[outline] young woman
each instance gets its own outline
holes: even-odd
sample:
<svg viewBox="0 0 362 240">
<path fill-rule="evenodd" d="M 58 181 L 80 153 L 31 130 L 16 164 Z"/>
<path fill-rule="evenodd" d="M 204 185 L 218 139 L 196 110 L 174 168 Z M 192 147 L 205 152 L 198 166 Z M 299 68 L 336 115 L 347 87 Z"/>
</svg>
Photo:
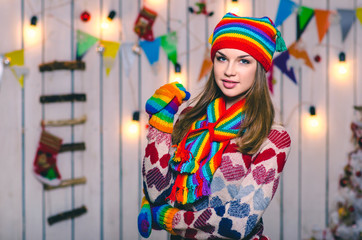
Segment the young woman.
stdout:
<svg viewBox="0 0 362 240">
<path fill-rule="evenodd" d="M 139 232 L 144 237 L 148 237 L 152 229 L 163 229 L 172 234 L 171 239 L 268 239 L 263 233 L 262 215 L 271 201 L 278 186 L 280 176 L 290 149 L 290 137 L 283 127 L 274 123 L 274 109 L 269 94 L 265 73 L 269 70 L 274 52 L 286 50 L 285 43 L 269 18 L 247 18 L 228 13 L 219 22 L 210 38 L 211 42 L 211 58 L 213 62 L 213 69 L 204 90 L 195 100 L 195 104 L 182 112 L 174 126 L 174 116 L 182 102 L 189 99 L 190 95 L 180 83 L 167 84 L 156 91 L 146 104 L 146 111 L 150 114 L 148 140 L 143 165 L 144 191 L 145 195 L 138 219 Z"/>
</svg>

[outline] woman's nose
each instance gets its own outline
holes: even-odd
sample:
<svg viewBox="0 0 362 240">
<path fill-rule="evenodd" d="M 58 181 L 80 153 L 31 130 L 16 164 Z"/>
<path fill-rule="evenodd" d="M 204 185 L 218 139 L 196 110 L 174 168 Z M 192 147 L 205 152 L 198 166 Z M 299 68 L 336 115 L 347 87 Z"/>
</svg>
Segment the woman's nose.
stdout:
<svg viewBox="0 0 362 240">
<path fill-rule="evenodd" d="M 225 70 L 224 74 L 227 76 L 233 76 L 237 73 L 235 73 L 235 69 L 234 65 L 230 62 L 229 62 Z"/>
</svg>

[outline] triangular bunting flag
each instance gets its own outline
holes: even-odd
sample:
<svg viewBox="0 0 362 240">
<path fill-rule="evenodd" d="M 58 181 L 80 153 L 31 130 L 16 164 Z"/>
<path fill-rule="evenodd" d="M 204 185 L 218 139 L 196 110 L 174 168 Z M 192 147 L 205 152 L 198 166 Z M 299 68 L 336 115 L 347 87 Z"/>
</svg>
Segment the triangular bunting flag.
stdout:
<svg viewBox="0 0 362 240">
<path fill-rule="evenodd" d="M 285 51 L 283 52 L 275 58 L 274 59 L 274 66 L 278 67 L 282 73 L 289 77 L 296 85 L 297 83 L 294 72 L 293 68 L 288 69 L 287 65 L 287 61 L 290 57 L 290 56 L 288 51 Z"/>
<path fill-rule="evenodd" d="M 297 19 L 297 40 L 299 39 L 302 34 L 305 30 L 310 21 L 314 15 L 314 9 L 302 6 L 300 6 L 298 10 Z"/>
<path fill-rule="evenodd" d="M 101 39 L 100 44 L 104 46 L 105 49 L 103 55 L 104 61 L 104 65 L 106 69 L 106 75 L 108 76 L 112 67 L 116 56 L 120 46 L 120 44 L 119 42 L 115 42 L 102 40 Z"/>
<path fill-rule="evenodd" d="M 319 41 L 321 43 L 325 35 L 329 28 L 330 24 L 329 17 L 331 12 L 329 10 L 325 10 L 315 9 L 315 13 L 316 23 L 318 31 Z"/>
<path fill-rule="evenodd" d="M 280 0 L 276 18 L 275 22 L 275 26 L 277 27 L 283 23 L 294 11 L 298 6 L 297 4 L 290 0 Z"/>
<path fill-rule="evenodd" d="M 24 64 L 24 49 L 19 50 L 11 52 L 10 52 L 3 55 L 10 59 L 10 63 L 9 65 L 10 67 L 17 66 L 23 66 Z M 24 85 L 24 75 L 17 75 L 16 71 L 12 68 L 11 67 L 12 72 L 19 82 L 22 88 Z"/>
<path fill-rule="evenodd" d="M 314 70 L 314 67 L 308 55 L 308 54 L 305 49 L 300 42 L 295 42 L 290 46 L 288 48 L 289 54 L 298 59 L 302 59 L 304 60 L 304 64 L 308 66 L 309 67 Z"/>
<path fill-rule="evenodd" d="M 158 36 L 154 41 L 141 41 L 140 44 L 141 47 L 145 53 L 147 58 L 149 61 L 151 65 L 152 65 L 159 60 L 159 50 L 161 42 L 161 40 Z"/>
<path fill-rule="evenodd" d="M 203 61 L 201 69 L 199 74 L 198 81 L 199 81 L 211 71 L 213 64 L 211 60 L 209 54 L 207 57 L 206 55 Z"/>
<path fill-rule="evenodd" d="M 362 8 L 357 8 L 356 11 L 356 15 L 362 25 Z"/>
<path fill-rule="evenodd" d="M 352 25 L 355 21 L 356 19 L 356 15 L 355 10 L 339 9 L 337 9 L 338 13 L 340 17 L 340 23 L 342 34 L 342 42 L 344 42 L 346 37 L 348 34 L 350 30 Z"/>
<path fill-rule="evenodd" d="M 127 77 L 129 77 L 130 72 L 133 65 L 136 59 L 136 55 L 137 56 L 133 50 L 134 43 L 130 42 L 124 42 L 126 43 L 122 43 L 121 47 L 122 63 L 123 68 Z"/>
<path fill-rule="evenodd" d="M 77 44 L 76 59 L 79 60 L 83 59 L 82 58 L 87 52 L 99 39 L 86 33 L 79 30 L 77 30 L 77 36 L 76 34 Z"/>
<path fill-rule="evenodd" d="M 177 37 L 176 32 L 172 32 L 170 33 L 169 33 L 160 37 L 161 39 L 161 46 L 165 52 L 168 57 L 169 60 L 174 64 L 178 63 L 177 62 Z"/>
</svg>

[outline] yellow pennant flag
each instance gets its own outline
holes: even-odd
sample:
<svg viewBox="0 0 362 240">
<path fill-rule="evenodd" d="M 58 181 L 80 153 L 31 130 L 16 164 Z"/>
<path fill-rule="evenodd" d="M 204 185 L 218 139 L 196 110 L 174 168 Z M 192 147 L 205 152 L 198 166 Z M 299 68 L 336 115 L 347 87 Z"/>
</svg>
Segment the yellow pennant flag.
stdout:
<svg viewBox="0 0 362 240">
<path fill-rule="evenodd" d="M 356 11 L 356 15 L 362 25 L 362 6 L 361 8 L 357 8 Z"/>
<path fill-rule="evenodd" d="M 19 82 L 22 88 L 24 85 L 24 76 L 23 74 L 19 76 L 18 76 L 17 72 L 14 68 L 14 66 L 24 66 L 24 49 L 20 49 L 22 50 L 18 50 L 3 54 L 8 58 L 9 58 L 10 62 L 9 66 L 10 66 L 13 73 Z"/>
<path fill-rule="evenodd" d="M 103 53 L 104 65 L 106 69 L 106 75 L 108 76 L 114 63 L 115 58 L 118 52 L 120 45 L 120 43 L 118 42 L 107 41 L 101 40 L 100 43 L 104 48 L 105 49 Z"/>
</svg>

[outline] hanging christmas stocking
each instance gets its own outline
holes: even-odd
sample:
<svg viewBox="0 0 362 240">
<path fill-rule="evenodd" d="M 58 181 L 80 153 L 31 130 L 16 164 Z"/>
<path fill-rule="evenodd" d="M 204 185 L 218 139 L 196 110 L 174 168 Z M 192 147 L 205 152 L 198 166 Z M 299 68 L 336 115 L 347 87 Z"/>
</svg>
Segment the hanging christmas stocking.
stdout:
<svg viewBox="0 0 362 240">
<path fill-rule="evenodd" d="M 140 38 L 142 38 L 148 41 L 154 41 L 153 31 L 152 30 L 152 26 L 157 16 L 157 13 L 145 7 L 143 7 L 143 8 L 140 12 L 135 22 L 134 30 Z"/>
<path fill-rule="evenodd" d="M 43 130 L 40 139 L 38 147 L 33 166 L 33 170 L 37 179 L 41 182 L 52 186 L 56 186 L 60 184 L 61 180 L 61 176 L 58 170 L 56 163 L 56 157 L 60 149 L 63 140 Z"/>
</svg>

